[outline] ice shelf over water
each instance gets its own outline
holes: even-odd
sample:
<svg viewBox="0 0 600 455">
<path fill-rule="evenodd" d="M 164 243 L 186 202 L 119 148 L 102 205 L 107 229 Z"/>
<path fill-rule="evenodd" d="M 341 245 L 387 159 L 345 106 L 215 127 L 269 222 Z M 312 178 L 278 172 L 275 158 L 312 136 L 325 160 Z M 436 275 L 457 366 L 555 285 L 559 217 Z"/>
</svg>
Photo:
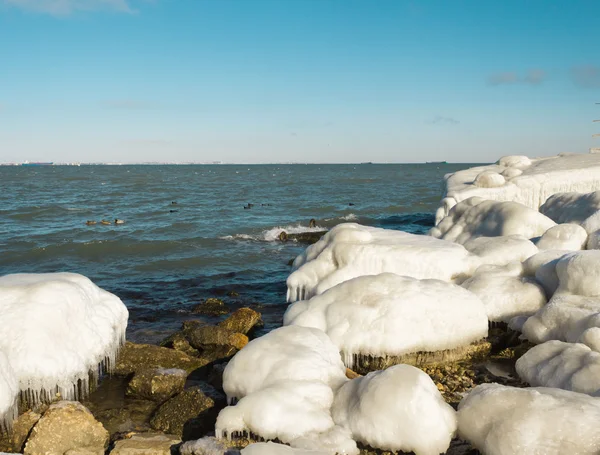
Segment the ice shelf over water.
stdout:
<svg viewBox="0 0 600 455">
<path fill-rule="evenodd" d="M 484 384 L 476 387 L 459 403 L 458 422 L 459 436 L 469 442 L 486 455 L 592 455 L 600 452 L 600 399 L 583 394 L 552 388 L 518 388 L 508 387 L 497 384 Z"/>
<path fill-rule="evenodd" d="M 436 214 L 436 225 L 446 216 L 455 204 L 475 196 L 485 199 L 499 201 L 514 201 L 536 210 L 553 194 L 564 192 L 586 193 L 600 190 L 600 154 L 574 154 L 553 157 L 533 159 L 523 156 L 509 156 L 501 158 L 496 164 L 471 168 L 446 175 L 445 180 L 444 198 Z"/>
<path fill-rule="evenodd" d="M 84 276 L 72 273 L 50 273 L 46 274 L 17 274 L 0 277 L 0 352 L 4 352 L 19 382 L 20 389 L 26 399 L 33 403 L 53 398 L 56 392 L 60 393 L 63 399 L 72 400 L 79 398 L 80 392 L 86 394 L 90 378 L 97 380 L 100 366 L 107 369 L 112 368 L 120 346 L 124 342 L 128 311 L 119 298 L 99 288 Z"/>
<path fill-rule="evenodd" d="M 447 350 L 469 345 L 487 336 L 488 324 L 484 306 L 476 295 L 456 285 L 438 280 L 422 280 L 388 273 L 377 275 L 363 276 L 341 283 L 307 301 L 299 301 L 289 307 L 284 316 L 284 325 L 310 327 L 323 330 L 342 353 L 347 367 L 352 368 L 354 355 L 376 356 L 399 355 L 410 353 Z"/>
</svg>

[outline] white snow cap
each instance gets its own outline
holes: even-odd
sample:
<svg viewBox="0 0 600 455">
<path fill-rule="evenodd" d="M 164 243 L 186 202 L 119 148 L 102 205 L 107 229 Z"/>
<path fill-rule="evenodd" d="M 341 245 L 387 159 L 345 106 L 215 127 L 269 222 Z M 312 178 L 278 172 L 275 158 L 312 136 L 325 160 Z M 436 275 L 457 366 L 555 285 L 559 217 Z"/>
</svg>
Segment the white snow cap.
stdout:
<svg viewBox="0 0 600 455">
<path fill-rule="evenodd" d="M 446 217 L 441 220 L 437 226 L 431 229 L 430 234 L 434 237 L 464 244 L 470 240 L 479 237 L 493 237 L 519 235 L 529 239 L 540 236 L 557 223 L 537 211 L 517 202 L 500 202 L 473 197 L 460 202 L 451 209 Z"/>
<path fill-rule="evenodd" d="M 342 362 L 338 349 L 324 332 L 318 329 L 296 326 L 289 326 L 276 329 L 263 336 L 253 340 L 237 353 L 227 365 L 223 374 L 223 388 L 230 402 L 244 397 L 282 380 L 311 381 L 321 382 L 335 389 L 347 380 L 345 373 L 346 368 Z"/>
<path fill-rule="evenodd" d="M 473 258 L 463 246 L 426 236 L 415 235 L 403 232 L 364 226 L 353 223 L 345 223 L 336 226 L 316 243 L 308 247 L 304 253 L 296 258 L 294 265 L 295 271 L 287 278 L 288 294 L 288 301 L 304 300 L 319 294 L 340 283 L 359 276 L 389 272 L 421 279 L 431 278 L 451 281 L 460 277 L 470 275 L 474 267 Z"/>
<path fill-rule="evenodd" d="M 533 386 L 553 387 L 588 394 L 594 396 L 600 396 L 600 353 L 591 350 L 588 346 L 578 343 L 568 343 L 554 340 L 546 342 L 534 347 L 524 354 L 516 363 L 516 369 L 520 378 Z"/>
<path fill-rule="evenodd" d="M 318 451 L 294 448 L 284 445 L 271 442 L 265 443 L 255 443 L 249 445 L 241 451 L 241 455 L 332 455 L 329 451 Z"/>
<path fill-rule="evenodd" d="M 590 455 L 600 453 L 600 400 L 584 394 L 550 388 L 529 388 L 525 389 L 508 387 L 497 384 L 484 384 L 478 386 L 463 399 L 459 405 L 458 418 L 459 437 L 467 440 L 478 449 L 487 455 L 563 455 L 567 454 Z"/>
<path fill-rule="evenodd" d="M 105 363 L 109 368 L 113 365 L 120 345 L 124 342 L 128 311 L 119 298 L 101 289 L 84 276 L 72 273 L 50 273 L 46 274 L 17 274 L 0 277 L 0 312 L 2 319 L 0 326 L 0 351 L 4 351 L 19 381 L 21 391 L 31 390 L 28 398 L 35 401 L 45 394 L 53 396 L 57 388 L 64 399 L 78 399 L 77 380 L 83 380 L 85 390 L 90 373 L 97 377 L 99 365 Z"/>
<path fill-rule="evenodd" d="M 559 224 L 548 229 L 537 242 L 536 245 L 540 250 L 580 250 L 585 248 L 588 239 L 588 235 L 585 229 L 577 224 Z"/>
<path fill-rule="evenodd" d="M 337 392 L 332 409 L 333 418 L 336 423 L 351 430 L 355 440 L 383 450 L 413 452 L 417 455 L 438 455 L 446 451 L 456 430 L 456 413 L 444 400 L 430 377 L 418 368 L 406 365 L 396 365 L 385 370 L 373 372 L 365 376 L 354 379 L 347 383 Z"/>
<path fill-rule="evenodd" d="M 284 325 L 313 327 L 324 331 L 344 355 L 346 365 L 352 368 L 353 354 L 375 356 L 398 355 L 423 351 L 433 351 L 451 349 L 468 345 L 487 336 L 488 322 L 483 304 L 478 297 L 456 285 L 437 280 L 423 280 L 387 273 L 378 275 L 358 277 L 340 284 L 307 301 L 296 302 L 288 308 L 284 316 Z"/>
<path fill-rule="evenodd" d="M 449 209 L 454 205 L 474 196 L 495 201 L 514 201 L 536 210 L 551 196 L 556 193 L 567 191 L 579 193 L 586 193 L 600 189 L 600 154 L 575 154 L 529 160 L 526 156 L 513 156 L 501 158 L 497 164 L 471 168 L 446 175 L 444 179 L 445 186 L 443 202 L 436 213 L 436 224 L 449 214 Z M 504 185 L 487 187 L 478 185 L 478 176 L 485 172 L 490 172 L 502 175 L 508 180 Z M 568 222 L 573 220 L 554 220 L 558 222 Z"/>
<path fill-rule="evenodd" d="M 0 350 L 0 434 L 5 431 L 11 428 L 13 420 L 17 417 L 17 400 L 19 389 L 18 380 L 5 354 Z"/>
</svg>

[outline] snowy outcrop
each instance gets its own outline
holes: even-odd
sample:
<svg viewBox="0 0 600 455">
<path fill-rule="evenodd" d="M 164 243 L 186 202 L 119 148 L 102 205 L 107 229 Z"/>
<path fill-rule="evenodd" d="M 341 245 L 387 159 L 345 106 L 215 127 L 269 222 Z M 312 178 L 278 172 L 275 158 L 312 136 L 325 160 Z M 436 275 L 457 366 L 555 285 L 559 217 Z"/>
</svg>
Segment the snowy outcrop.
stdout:
<svg viewBox="0 0 600 455">
<path fill-rule="evenodd" d="M 321 293 L 338 284 L 358 276 L 379 274 L 389 272 L 421 279 L 437 279 L 448 281 L 470 275 L 474 266 L 474 259 L 465 248 L 460 245 L 426 236 L 415 235 L 403 232 L 363 226 L 353 223 L 344 223 L 336 226 L 320 240 L 306 249 L 294 262 L 295 271 L 287 278 L 288 301 L 304 300 Z"/>
<path fill-rule="evenodd" d="M 576 343 L 569 343 L 558 341 L 549 341 L 529 349 L 516 363 L 516 371 L 521 379 L 533 386 L 553 387 L 596 396 L 600 396 L 600 353 L 594 351 L 584 344 Z"/>
<path fill-rule="evenodd" d="M 544 214 L 558 223 L 571 223 L 582 224 L 587 219 L 599 211 L 600 211 L 600 191 L 582 194 L 578 192 L 560 193 L 554 194 L 548 198 L 540 208 L 540 212 Z"/>
<path fill-rule="evenodd" d="M 554 226 L 547 230 L 537 242 L 536 245 L 539 250 L 569 250 L 573 251 L 585 249 L 588 239 L 588 234 L 584 228 L 576 224 L 567 223 L 569 224 L 561 224 Z"/>
<path fill-rule="evenodd" d="M 419 369 L 406 365 L 397 365 L 382 371 L 374 372 L 346 383 L 336 394 L 332 410 L 333 419 L 337 424 L 350 430 L 355 440 L 383 450 L 413 452 L 417 455 L 438 455 L 447 451 L 456 429 L 456 413 L 444 400 L 430 377 Z"/>
<path fill-rule="evenodd" d="M 470 252 L 479 258 L 482 264 L 502 266 L 515 262 L 522 262 L 539 252 L 538 248 L 528 239 L 519 235 L 511 235 L 499 237 L 478 237 L 467 241 L 463 246 Z"/>
<path fill-rule="evenodd" d="M 514 201 L 536 210 L 551 196 L 557 193 L 566 192 L 587 193 L 600 190 L 600 154 L 575 154 L 533 159 L 523 156 L 502 157 L 496 164 L 471 168 L 446 175 L 444 181 L 445 186 L 443 199 L 436 215 L 436 224 L 440 222 L 454 205 L 474 196 L 495 201 Z M 504 185 L 498 185 L 501 179 L 494 178 L 495 186 L 477 184 L 490 181 L 490 174 L 499 174 L 507 181 Z"/>
<path fill-rule="evenodd" d="M 597 424 L 600 419 L 600 400 L 584 394 L 550 388 L 529 388 L 525 389 L 508 387 L 497 384 L 482 384 L 473 389 L 459 405 L 458 418 L 459 437 L 467 440 L 485 455 L 526 455 L 533 454 L 556 455 L 574 454 L 583 455 L 592 455 L 600 452 L 600 428 Z"/>
<path fill-rule="evenodd" d="M 557 224 L 548 217 L 529 207 L 514 201 L 499 202 L 492 200 L 487 200 L 477 197 L 471 197 L 455 205 L 444 218 L 440 220 L 439 224 L 430 230 L 430 235 L 436 238 L 453 241 L 460 244 L 464 244 L 472 239 L 480 237 L 494 237 L 518 235 L 528 239 L 538 237 Z"/>
<path fill-rule="evenodd" d="M 109 370 L 114 366 L 117 353 L 125 338 L 128 315 L 128 311 L 119 298 L 97 286 L 84 276 L 71 273 L 51 273 L 47 274 L 17 274 L 0 277 L 0 351 L 4 351 L 16 375 L 25 398 L 34 403 L 40 400 L 47 400 L 59 392 L 63 399 L 77 399 L 88 390 L 89 377 L 96 382 L 100 366 Z M 77 388 L 78 381 L 82 381 L 82 386 Z"/>
<path fill-rule="evenodd" d="M 4 353 L 0 350 L 0 435 L 1 433 L 10 429 L 13 421 L 17 415 L 17 399 L 19 391 L 19 386 L 17 377 L 15 374 Z"/>
<path fill-rule="evenodd" d="M 398 356 L 409 353 L 448 350 L 469 345 L 487 336 L 488 322 L 483 304 L 474 294 L 452 284 L 436 280 L 422 280 L 388 273 L 377 275 L 365 276 L 346 281 L 309 300 L 296 302 L 288 308 L 284 316 L 284 325 L 310 327 L 323 330 L 342 353 L 346 364 L 350 369 L 360 356 Z"/>
</svg>

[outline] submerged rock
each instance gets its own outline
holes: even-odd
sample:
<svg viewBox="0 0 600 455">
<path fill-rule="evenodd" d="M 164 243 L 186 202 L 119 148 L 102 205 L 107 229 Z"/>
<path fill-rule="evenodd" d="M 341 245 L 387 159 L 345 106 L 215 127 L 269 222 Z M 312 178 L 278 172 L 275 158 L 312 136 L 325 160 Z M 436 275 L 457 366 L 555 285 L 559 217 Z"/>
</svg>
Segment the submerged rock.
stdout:
<svg viewBox="0 0 600 455">
<path fill-rule="evenodd" d="M 192 310 L 192 314 L 203 314 L 212 316 L 216 316 L 230 313 L 229 310 L 225 305 L 225 304 L 221 299 L 213 298 L 208 298 L 206 301 L 195 306 Z"/>
<path fill-rule="evenodd" d="M 127 342 L 122 349 L 118 358 L 115 370 L 115 374 L 126 375 L 146 370 L 150 368 L 164 368 L 168 369 L 175 368 L 184 370 L 188 373 L 207 364 L 204 359 L 195 358 L 177 350 L 151 345 Z"/>
<path fill-rule="evenodd" d="M 179 437 L 172 435 L 168 435 L 160 433 L 145 433 L 143 434 L 135 434 L 128 439 L 119 440 L 115 444 L 114 448 L 109 455 L 171 455 L 173 451 L 181 441 Z"/>
<path fill-rule="evenodd" d="M 128 384 L 127 394 L 159 402 L 163 402 L 175 395 L 183 391 L 187 376 L 187 371 L 180 369 L 168 369 L 158 368 L 137 372 Z"/>
<path fill-rule="evenodd" d="M 90 411 L 78 402 L 62 401 L 50 406 L 33 428 L 25 446 L 24 455 L 59 454 L 86 454 L 103 455 L 109 441 L 109 434 L 102 424 L 96 420 Z"/>
<path fill-rule="evenodd" d="M 241 333 L 247 335 L 254 326 L 262 322 L 261 319 L 261 314 L 250 308 L 241 308 L 237 310 L 226 319 L 218 324 L 218 326 L 234 332 Z"/>
</svg>

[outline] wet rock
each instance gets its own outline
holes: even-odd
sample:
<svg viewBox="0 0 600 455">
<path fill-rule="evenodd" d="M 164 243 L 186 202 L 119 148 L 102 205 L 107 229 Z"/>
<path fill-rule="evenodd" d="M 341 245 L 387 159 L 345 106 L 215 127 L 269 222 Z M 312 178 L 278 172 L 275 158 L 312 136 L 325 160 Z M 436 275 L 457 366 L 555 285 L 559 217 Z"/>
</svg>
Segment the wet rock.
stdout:
<svg viewBox="0 0 600 455">
<path fill-rule="evenodd" d="M 181 436 L 185 433 L 202 433 L 214 430 L 214 426 L 216 415 L 213 416 L 209 411 L 214 407 L 215 403 L 213 399 L 205 395 L 199 387 L 194 387 L 184 391 L 167 401 L 158 408 L 150 423 L 154 429 L 179 436 Z M 199 434 L 198 437 L 203 436 L 203 434 Z"/>
<path fill-rule="evenodd" d="M 247 335 L 253 327 L 261 322 L 261 314 L 250 308 L 241 308 L 237 310 L 226 319 L 218 324 L 218 326 L 234 332 L 243 333 L 241 334 Z"/>
<path fill-rule="evenodd" d="M 115 374 L 122 375 L 126 375 L 146 370 L 150 368 L 161 368 L 170 369 L 175 368 L 184 370 L 188 373 L 196 369 L 204 366 L 208 363 L 202 359 L 192 357 L 182 352 L 172 349 L 151 345 L 127 342 L 122 349 L 116 363 Z"/>
<path fill-rule="evenodd" d="M 320 240 L 328 231 L 318 231 L 295 233 L 288 233 L 283 231 L 279 234 L 278 238 L 281 242 L 294 241 L 300 243 L 313 244 Z"/>
<path fill-rule="evenodd" d="M 38 413 L 30 410 L 17 417 L 19 418 L 13 422 L 12 432 L 9 439 L 10 449 L 15 452 L 21 452 L 27 439 L 29 436 L 32 429 L 42 416 Z"/>
<path fill-rule="evenodd" d="M 231 346 L 207 345 L 200 355 L 201 358 L 209 364 L 215 362 L 221 361 L 225 361 L 229 359 L 235 355 L 238 351 L 235 347 Z"/>
<path fill-rule="evenodd" d="M 70 401 L 62 401 L 50 406 L 33 428 L 25 445 L 24 455 L 65 454 L 86 454 L 103 455 L 109 441 L 109 434 L 102 424 L 96 420 L 89 410 L 79 403 Z"/>
<path fill-rule="evenodd" d="M 157 369 L 151 369 L 137 372 L 128 384 L 127 391 L 127 395 L 134 396 L 158 402 L 163 402 L 175 395 L 183 391 L 188 374 L 185 370 L 179 369 L 167 369 L 159 368 Z"/>
<path fill-rule="evenodd" d="M 192 310 L 192 314 L 203 314 L 212 316 L 216 316 L 230 313 L 222 300 L 215 298 L 208 298 L 206 301 L 195 306 Z"/>
<path fill-rule="evenodd" d="M 187 340 L 182 332 L 176 332 L 171 335 L 163 340 L 160 344 L 160 346 L 177 350 L 185 353 L 190 356 L 195 357 L 199 356 L 200 352 L 192 347 Z"/>
<path fill-rule="evenodd" d="M 218 326 L 198 325 L 192 325 L 185 329 L 184 328 L 184 333 L 191 346 L 197 349 L 205 349 L 209 345 L 232 346 L 239 350 L 243 348 L 248 342 L 248 337 L 243 334 L 234 332 Z"/>
<path fill-rule="evenodd" d="M 110 455 L 170 455 L 176 451 L 177 447 L 181 442 L 180 438 L 174 435 L 170 435 L 159 433 L 145 433 L 143 434 L 135 434 L 129 438 L 117 441 Z"/>
</svg>

